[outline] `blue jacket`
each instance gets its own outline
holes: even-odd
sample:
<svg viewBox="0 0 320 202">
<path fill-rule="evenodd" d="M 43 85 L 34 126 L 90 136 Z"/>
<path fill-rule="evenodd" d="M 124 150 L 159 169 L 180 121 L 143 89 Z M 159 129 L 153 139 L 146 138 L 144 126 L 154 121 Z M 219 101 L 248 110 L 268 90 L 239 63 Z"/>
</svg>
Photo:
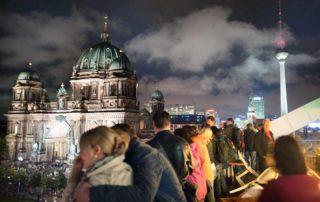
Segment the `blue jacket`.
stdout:
<svg viewBox="0 0 320 202">
<path fill-rule="evenodd" d="M 150 202 L 154 201 L 159 202 L 185 202 L 186 200 L 184 193 L 175 173 L 168 160 L 156 150 L 140 142 L 135 138 L 131 140 L 125 161 L 132 166 L 134 177 L 134 185 L 128 186 L 123 186 L 105 185 L 93 187 L 90 190 L 90 201 L 97 202 L 101 201 L 116 202 Z"/>
<path fill-rule="evenodd" d="M 185 140 L 180 137 L 173 134 L 168 130 L 165 130 L 158 132 L 153 139 L 146 143 L 148 144 L 156 149 L 166 156 L 175 170 L 181 183 L 185 182 L 187 177 L 192 173 L 193 168 L 192 157 L 189 145 Z"/>
</svg>

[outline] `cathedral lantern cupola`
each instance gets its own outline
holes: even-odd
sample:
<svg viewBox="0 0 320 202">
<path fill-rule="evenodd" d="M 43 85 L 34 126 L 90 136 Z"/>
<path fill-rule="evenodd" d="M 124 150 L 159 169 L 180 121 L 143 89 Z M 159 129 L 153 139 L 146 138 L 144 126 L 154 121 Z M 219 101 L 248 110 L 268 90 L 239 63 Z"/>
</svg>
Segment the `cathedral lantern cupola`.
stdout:
<svg viewBox="0 0 320 202">
<path fill-rule="evenodd" d="M 157 111 L 165 110 L 164 109 L 165 102 L 163 94 L 160 90 L 156 90 L 151 94 L 151 98 L 150 103 L 152 113 L 155 113 Z"/>
</svg>

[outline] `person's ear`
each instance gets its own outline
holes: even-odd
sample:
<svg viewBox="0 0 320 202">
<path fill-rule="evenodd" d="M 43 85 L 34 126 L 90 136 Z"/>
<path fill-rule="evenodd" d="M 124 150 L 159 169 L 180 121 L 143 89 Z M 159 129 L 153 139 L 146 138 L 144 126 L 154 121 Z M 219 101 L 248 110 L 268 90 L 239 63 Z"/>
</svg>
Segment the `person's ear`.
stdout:
<svg viewBox="0 0 320 202">
<path fill-rule="evenodd" d="M 96 145 L 93 149 L 94 152 L 94 156 L 98 156 L 102 151 L 102 147 L 101 149 L 100 145 Z"/>
</svg>

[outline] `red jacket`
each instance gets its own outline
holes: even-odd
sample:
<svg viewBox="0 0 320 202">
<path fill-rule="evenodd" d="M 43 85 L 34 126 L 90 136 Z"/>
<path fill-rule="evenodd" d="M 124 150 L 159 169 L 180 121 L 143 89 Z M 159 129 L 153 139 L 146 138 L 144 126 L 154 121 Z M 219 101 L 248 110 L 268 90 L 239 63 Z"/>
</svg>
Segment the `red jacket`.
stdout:
<svg viewBox="0 0 320 202">
<path fill-rule="evenodd" d="M 284 175 L 275 180 L 273 180 L 268 183 L 262 193 L 258 201 L 261 202 L 320 202 L 320 181 L 314 177 L 309 176 L 305 175 Z"/>
</svg>

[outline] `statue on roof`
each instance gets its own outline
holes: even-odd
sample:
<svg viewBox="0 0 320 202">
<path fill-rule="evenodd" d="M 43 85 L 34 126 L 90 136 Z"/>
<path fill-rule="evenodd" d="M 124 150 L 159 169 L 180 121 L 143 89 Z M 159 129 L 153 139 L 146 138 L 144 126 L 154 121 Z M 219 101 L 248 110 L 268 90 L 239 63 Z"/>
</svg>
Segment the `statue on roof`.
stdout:
<svg viewBox="0 0 320 202">
<path fill-rule="evenodd" d="M 66 109 L 67 107 L 67 100 L 68 94 L 65 88 L 64 87 L 64 83 L 62 83 L 60 88 L 57 93 L 58 103 L 58 109 L 61 110 Z"/>
</svg>

